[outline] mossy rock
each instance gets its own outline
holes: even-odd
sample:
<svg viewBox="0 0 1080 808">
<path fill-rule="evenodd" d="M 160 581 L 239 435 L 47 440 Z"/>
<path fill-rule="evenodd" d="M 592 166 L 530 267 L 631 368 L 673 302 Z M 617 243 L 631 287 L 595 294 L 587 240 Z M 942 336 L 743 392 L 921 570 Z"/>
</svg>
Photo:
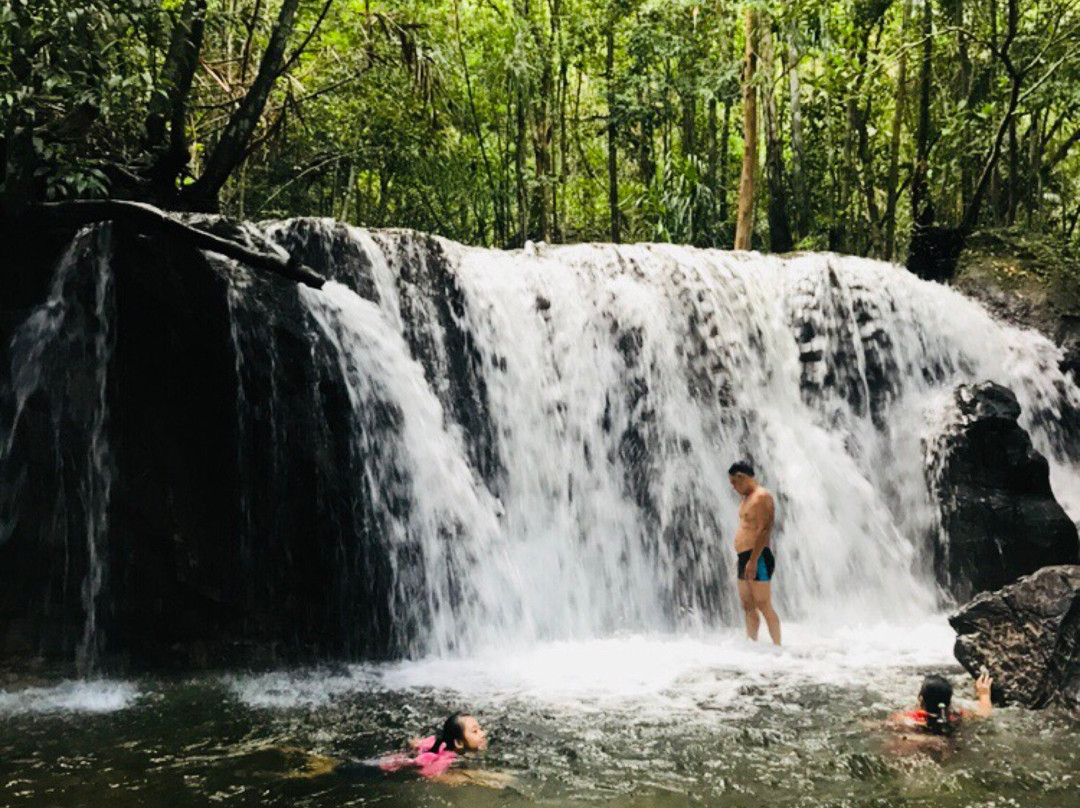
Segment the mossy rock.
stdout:
<svg viewBox="0 0 1080 808">
<path fill-rule="evenodd" d="M 1054 238 L 1015 227 L 980 231 L 971 236 L 961 257 L 954 282 L 956 288 L 986 305 L 991 312 L 1020 326 L 1039 330 L 1071 353 L 1080 333 L 1080 258 Z"/>
</svg>

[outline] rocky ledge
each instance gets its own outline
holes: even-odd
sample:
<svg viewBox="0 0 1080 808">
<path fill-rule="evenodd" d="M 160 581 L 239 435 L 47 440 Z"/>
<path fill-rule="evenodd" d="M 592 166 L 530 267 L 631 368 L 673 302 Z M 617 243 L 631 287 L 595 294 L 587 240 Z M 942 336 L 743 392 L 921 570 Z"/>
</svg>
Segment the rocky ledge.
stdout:
<svg viewBox="0 0 1080 808">
<path fill-rule="evenodd" d="M 1057 704 L 1073 710 L 1080 709 L 1080 565 L 1061 565 L 1044 568 L 998 591 L 979 595 L 950 618 L 950 623 L 958 634 L 954 651 L 956 658 L 974 677 L 985 664 L 995 680 L 994 701 L 1024 705 L 1033 709 Z"/>
<path fill-rule="evenodd" d="M 1055 238 L 1036 234 L 1018 227 L 1011 229 L 985 230 L 972 235 L 959 262 L 954 284 L 958 290 L 984 304 L 996 316 L 1021 327 L 1039 330 L 1062 349 L 1061 369 L 1080 380 L 1080 258 L 1069 251 Z"/>
</svg>

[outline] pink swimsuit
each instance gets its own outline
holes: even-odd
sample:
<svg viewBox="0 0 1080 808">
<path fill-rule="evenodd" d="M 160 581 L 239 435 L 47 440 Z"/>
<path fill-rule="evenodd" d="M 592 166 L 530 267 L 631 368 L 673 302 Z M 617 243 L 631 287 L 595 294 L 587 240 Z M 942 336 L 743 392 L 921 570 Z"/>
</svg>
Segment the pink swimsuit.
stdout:
<svg viewBox="0 0 1080 808">
<path fill-rule="evenodd" d="M 397 771 L 407 767 L 414 766 L 418 768 L 421 777 L 434 777 L 445 773 L 451 766 L 458 756 L 455 752 L 446 750 L 445 744 L 441 744 L 438 750 L 433 749 L 436 742 L 435 736 L 428 736 L 419 742 L 414 757 L 407 754 L 393 754 L 382 757 L 379 761 L 379 768 L 388 772 Z"/>
</svg>

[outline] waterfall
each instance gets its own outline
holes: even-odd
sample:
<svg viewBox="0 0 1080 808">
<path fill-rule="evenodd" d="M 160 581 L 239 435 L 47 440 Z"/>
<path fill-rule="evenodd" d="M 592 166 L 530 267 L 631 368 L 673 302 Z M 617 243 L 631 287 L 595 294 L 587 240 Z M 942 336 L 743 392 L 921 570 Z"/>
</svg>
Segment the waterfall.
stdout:
<svg viewBox="0 0 1080 808">
<path fill-rule="evenodd" d="M 371 417 L 370 387 L 403 412 L 391 458 L 368 447 L 376 489 L 404 474 L 412 507 L 425 515 L 402 529 L 421 547 L 422 566 L 394 564 L 398 601 L 423 602 L 430 617 L 421 650 L 599 636 L 622 631 L 668 631 L 736 621 L 733 537 L 738 505 L 725 471 L 735 459 L 750 458 L 778 500 L 778 521 L 773 541 L 779 564 L 774 596 L 782 615 L 817 621 L 892 619 L 929 613 L 940 604 L 928 547 L 939 519 L 926 485 L 925 443 L 933 440 L 956 383 L 990 378 L 1014 388 L 1024 408 L 1022 422 L 1051 461 L 1055 489 L 1072 515 L 1080 517 L 1079 477 L 1059 428 L 1062 413 L 1080 404 L 1078 390 L 1057 371 L 1057 351 L 1045 338 L 994 322 L 979 306 L 946 287 L 919 281 L 891 264 L 819 253 L 783 258 L 659 245 L 544 246 L 511 252 L 469 248 L 411 233 L 347 230 L 347 237 L 368 258 L 375 305 L 337 285 L 301 297 L 331 341 L 350 383 L 357 422 Z M 469 456 L 470 427 L 454 416 L 461 395 L 482 403 L 494 471 L 486 474 Z M 448 391 L 447 322 L 464 334 L 474 384 L 469 391 Z M 449 318 L 437 316 L 441 296 L 459 308 Z M 387 536 L 402 558 L 407 539 Z"/>
<path fill-rule="evenodd" d="M 0 398 L 6 405 L 0 414 L 0 545 L 16 530 L 37 534 L 42 546 L 53 554 L 52 563 L 78 569 L 78 597 L 83 622 L 74 657 L 81 675 L 94 674 L 102 642 L 100 616 L 106 569 L 107 518 L 113 474 L 107 431 L 107 371 L 113 345 L 112 321 L 113 285 L 110 267 L 110 229 L 104 227 L 84 230 L 73 241 L 59 261 L 47 299 L 16 330 L 10 342 L 10 394 Z M 27 505 L 28 515 L 20 516 L 21 507 Z M 65 591 L 58 600 L 69 600 Z M 65 585 L 73 577 L 65 573 Z"/>
<path fill-rule="evenodd" d="M 1080 517 L 1080 479 L 1075 451 L 1080 390 L 1058 370 L 1059 350 L 1039 335 L 995 322 L 976 302 L 882 262 L 823 253 L 779 257 L 662 245 L 530 245 L 514 252 L 473 248 L 409 231 L 367 231 L 317 219 L 238 227 L 206 219 L 257 249 L 284 249 L 334 279 L 319 291 L 286 284 L 216 256 L 170 255 L 159 286 L 139 250 L 115 245 L 107 227 L 82 232 L 59 264 L 51 294 L 14 333 L 9 350 L 12 374 L 0 396 L 0 542 L 21 535 L 17 560 L 38 552 L 25 588 L 42 592 L 38 611 L 78 615 L 81 629 L 69 642 L 85 672 L 94 668 L 104 631 L 172 649 L 205 637 L 225 648 L 261 643 L 353 657 L 444 655 L 634 633 L 699 633 L 740 623 L 733 540 L 739 502 L 726 477 L 731 462 L 748 458 L 777 501 L 775 603 L 783 618 L 826 624 L 918 620 L 948 604 L 931 568 L 940 519 L 927 484 L 927 455 L 947 421 L 955 385 L 990 379 L 1013 389 L 1022 407 L 1021 422 L 1050 463 L 1053 490 L 1073 519 Z M 127 441 L 132 422 L 147 432 Z"/>
</svg>

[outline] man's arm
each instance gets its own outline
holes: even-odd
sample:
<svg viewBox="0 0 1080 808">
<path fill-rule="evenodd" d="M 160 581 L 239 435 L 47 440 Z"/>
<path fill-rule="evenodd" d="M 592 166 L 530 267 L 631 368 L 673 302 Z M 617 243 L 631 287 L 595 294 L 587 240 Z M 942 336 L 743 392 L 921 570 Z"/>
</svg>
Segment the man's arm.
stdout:
<svg viewBox="0 0 1080 808">
<path fill-rule="evenodd" d="M 755 576 L 758 560 L 768 542 L 774 520 L 775 512 L 774 500 L 771 494 L 766 492 L 752 507 L 755 527 L 755 533 L 754 542 L 750 557 L 743 571 L 743 575 L 746 580 L 753 580 Z"/>
</svg>

